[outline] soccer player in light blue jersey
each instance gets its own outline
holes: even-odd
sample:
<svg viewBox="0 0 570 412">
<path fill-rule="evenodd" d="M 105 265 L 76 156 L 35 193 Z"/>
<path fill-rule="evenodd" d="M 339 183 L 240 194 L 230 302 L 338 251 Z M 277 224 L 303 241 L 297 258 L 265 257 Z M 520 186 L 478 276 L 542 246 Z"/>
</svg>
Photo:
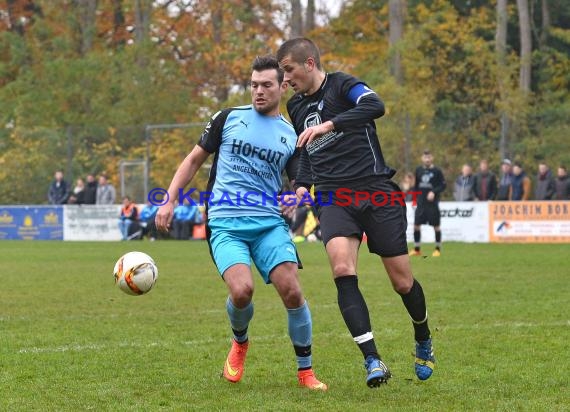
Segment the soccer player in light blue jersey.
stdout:
<svg viewBox="0 0 570 412">
<path fill-rule="evenodd" d="M 317 390 L 326 390 L 327 386 L 316 378 L 312 368 L 311 346 L 312 342 L 312 323 L 310 310 L 302 292 L 297 273 L 298 261 L 295 247 L 290 237 L 276 198 L 282 186 L 282 171 L 287 170 L 289 179 L 294 179 L 297 167 L 296 145 L 297 137 L 292 126 L 279 112 L 279 102 L 287 86 L 283 81 L 283 73 L 273 56 L 255 58 L 251 79 L 252 105 L 230 108 L 219 111 L 211 119 L 201 136 L 199 142 L 178 168 L 168 189 L 169 200 L 157 212 L 156 225 L 159 230 L 168 230 L 173 218 L 173 211 L 182 189 L 187 185 L 210 154 L 214 154 L 207 192 L 207 236 L 212 257 L 229 291 L 226 307 L 233 335 L 232 345 L 223 368 L 223 376 L 230 382 L 238 382 L 242 377 L 248 345 L 248 327 L 254 313 L 253 298 L 254 286 L 251 265 L 253 260 L 265 282 L 273 284 L 287 309 L 289 334 L 295 351 L 298 367 L 297 377 L 301 386 Z"/>
</svg>

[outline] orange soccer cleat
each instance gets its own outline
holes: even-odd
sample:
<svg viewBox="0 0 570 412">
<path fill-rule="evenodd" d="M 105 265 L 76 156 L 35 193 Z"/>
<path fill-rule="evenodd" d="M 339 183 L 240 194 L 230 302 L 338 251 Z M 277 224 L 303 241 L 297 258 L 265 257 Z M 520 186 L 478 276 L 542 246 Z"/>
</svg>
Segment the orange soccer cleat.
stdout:
<svg viewBox="0 0 570 412">
<path fill-rule="evenodd" d="M 327 385 L 321 382 L 316 378 L 313 370 L 311 369 L 304 370 L 298 371 L 298 380 L 300 385 L 308 388 L 314 390 L 320 390 L 325 391 L 328 389 Z"/>
<path fill-rule="evenodd" d="M 236 341 L 232 338 L 232 346 L 229 353 L 225 363 L 223 371 L 223 376 L 229 381 L 235 383 L 239 381 L 243 375 L 244 369 L 245 360 L 248 348 L 248 341 L 241 344 Z"/>
</svg>

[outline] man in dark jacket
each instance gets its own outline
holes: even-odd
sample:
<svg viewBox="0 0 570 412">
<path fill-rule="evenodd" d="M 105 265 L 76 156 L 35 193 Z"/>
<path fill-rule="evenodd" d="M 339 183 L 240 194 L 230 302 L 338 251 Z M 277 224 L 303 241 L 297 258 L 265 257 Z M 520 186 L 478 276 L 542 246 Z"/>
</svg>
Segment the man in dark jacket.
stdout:
<svg viewBox="0 0 570 412">
<path fill-rule="evenodd" d="M 474 185 L 473 189 L 475 198 L 475 200 L 486 201 L 491 200 L 495 200 L 497 193 L 497 181 L 496 177 L 493 173 L 489 171 L 488 164 L 487 160 L 484 159 L 480 161 L 479 172 L 475 175 L 474 180 Z"/>
<path fill-rule="evenodd" d="M 65 204 L 67 201 L 69 194 L 69 189 L 67 184 L 63 177 L 63 172 L 59 170 L 55 172 L 54 179 L 50 186 L 48 193 L 48 199 L 50 204 L 56 205 Z"/>
<path fill-rule="evenodd" d="M 558 167 L 557 173 L 557 177 L 555 180 L 555 186 L 556 190 L 555 197 L 556 200 L 570 200 L 570 179 L 568 175 L 566 167 L 562 165 Z"/>
<path fill-rule="evenodd" d="M 530 199 L 531 187 L 531 179 L 527 176 L 520 163 L 516 162 L 513 167 L 513 174 L 511 186 L 509 192 L 509 200 L 518 201 L 524 201 Z"/>
<path fill-rule="evenodd" d="M 85 199 L 84 203 L 87 204 L 95 204 L 96 202 L 97 182 L 94 175 L 92 174 L 88 174 L 86 180 L 85 195 L 84 193 Z"/>
<path fill-rule="evenodd" d="M 501 167 L 502 174 L 499 183 L 497 195 L 496 200 L 505 201 L 509 200 L 509 195 L 512 181 L 513 177 L 512 168 L 512 164 L 511 160 L 507 159 L 503 159 Z"/>
<path fill-rule="evenodd" d="M 550 200 L 554 197 L 556 189 L 554 178 L 548 166 L 542 161 L 539 165 L 538 172 L 536 180 L 535 197 L 536 200 Z"/>
</svg>

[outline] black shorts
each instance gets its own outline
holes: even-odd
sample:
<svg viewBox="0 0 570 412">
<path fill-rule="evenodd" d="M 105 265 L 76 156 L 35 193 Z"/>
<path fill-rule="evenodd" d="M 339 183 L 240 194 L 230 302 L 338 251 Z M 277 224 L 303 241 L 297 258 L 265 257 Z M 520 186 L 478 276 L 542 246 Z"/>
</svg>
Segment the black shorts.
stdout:
<svg viewBox="0 0 570 412">
<path fill-rule="evenodd" d="M 408 253 L 406 234 L 407 227 L 406 206 L 399 187 L 391 180 L 376 178 L 372 183 L 364 184 L 360 187 L 343 188 L 332 191 L 317 192 L 316 206 L 324 244 L 336 237 L 356 237 L 362 240 L 363 233 L 366 233 L 369 251 L 384 257 L 393 257 Z M 370 199 L 364 199 L 367 192 Z"/>
<path fill-rule="evenodd" d="M 423 204 L 418 204 L 418 205 L 415 211 L 414 226 L 419 226 L 425 224 L 433 226 L 440 226 L 440 215 L 439 202 L 431 202 Z"/>
</svg>

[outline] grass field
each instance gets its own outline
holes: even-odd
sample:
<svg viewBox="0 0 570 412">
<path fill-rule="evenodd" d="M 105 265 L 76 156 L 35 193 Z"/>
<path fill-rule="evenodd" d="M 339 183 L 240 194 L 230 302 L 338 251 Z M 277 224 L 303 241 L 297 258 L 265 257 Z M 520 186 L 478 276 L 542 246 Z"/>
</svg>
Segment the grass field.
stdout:
<svg viewBox="0 0 570 412">
<path fill-rule="evenodd" d="M 400 298 L 392 290 L 377 257 L 362 251 L 359 270 L 361 286 L 368 302 L 376 338 L 383 357 L 395 375 L 388 385 L 372 391 L 365 384 L 361 356 L 347 331 L 336 304 L 336 293 L 322 244 L 300 244 L 299 251 L 305 266 L 300 277 L 313 314 L 313 359 L 318 376 L 330 386 L 327 393 L 316 393 L 296 387 L 294 352 L 288 339 L 285 312 L 273 288 L 256 279 L 255 315 L 250 328 L 250 349 L 243 382 L 231 385 L 219 377 L 229 346 L 229 329 L 224 306 L 226 291 L 210 260 L 205 242 L 88 243 L 1 241 L 0 246 L 2 281 L 0 288 L 0 411 L 81 411 L 163 410 L 246 411 L 461 411 L 465 410 L 536 411 L 568 410 L 570 358 L 569 245 L 530 245 L 446 244 L 442 258 L 413 259 L 414 272 L 426 291 L 437 360 L 436 370 L 430 381 L 418 382 L 412 370 L 413 331 Z M 130 250 L 140 250 L 153 255 L 160 269 L 158 284 L 148 295 L 133 297 L 122 293 L 113 283 L 112 270 L 117 257 Z"/>
</svg>

